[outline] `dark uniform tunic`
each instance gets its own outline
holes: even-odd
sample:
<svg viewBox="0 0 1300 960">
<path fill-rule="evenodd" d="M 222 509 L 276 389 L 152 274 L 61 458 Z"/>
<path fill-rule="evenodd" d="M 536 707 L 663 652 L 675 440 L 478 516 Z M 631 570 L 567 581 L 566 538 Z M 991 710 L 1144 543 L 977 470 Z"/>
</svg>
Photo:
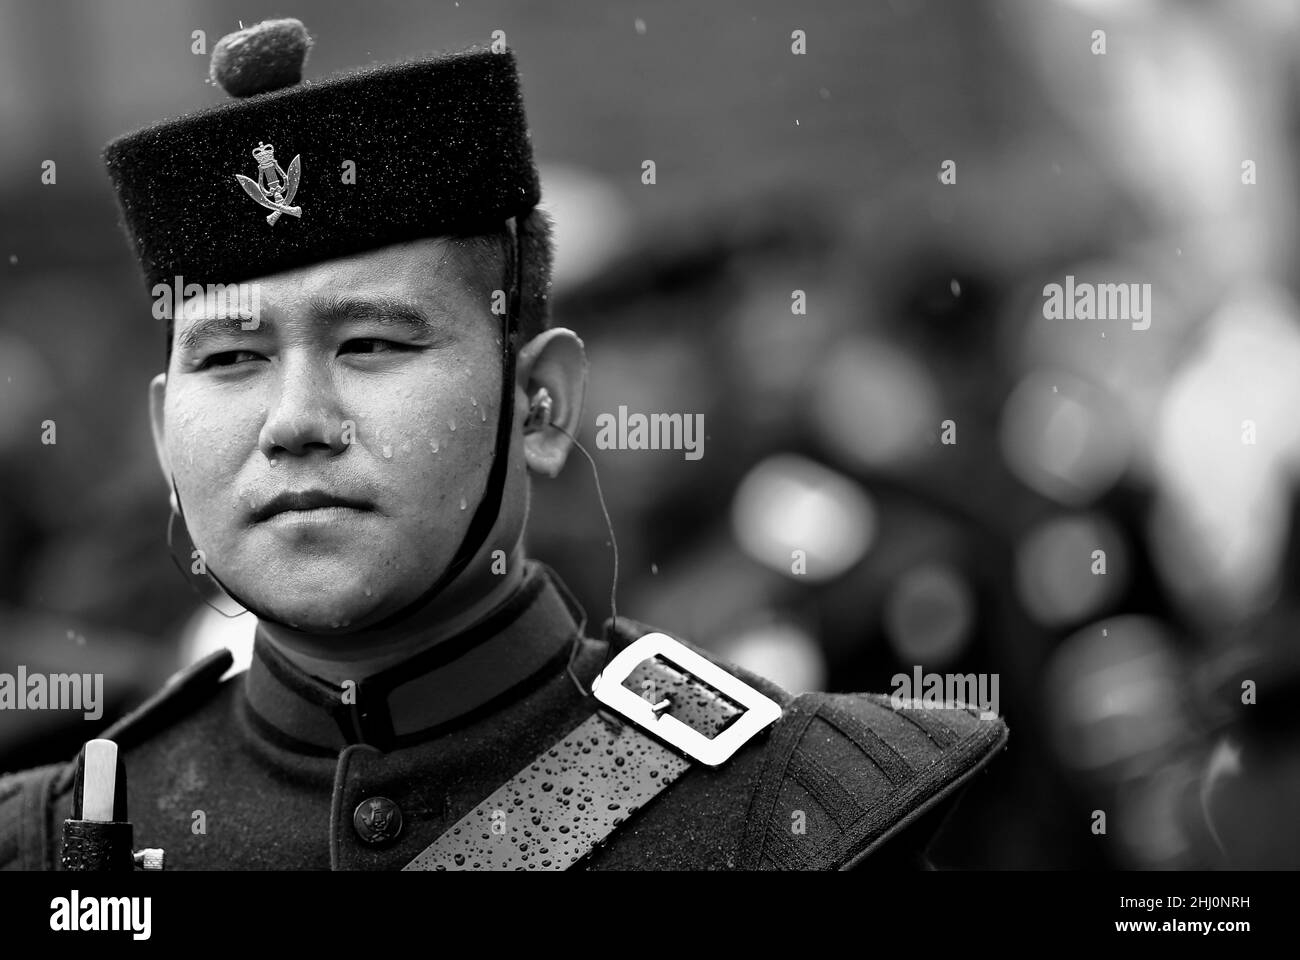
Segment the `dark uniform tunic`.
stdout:
<svg viewBox="0 0 1300 960">
<path fill-rule="evenodd" d="M 475 627 L 362 684 L 352 699 L 291 665 L 259 636 L 250 670 L 220 683 L 231 659 L 224 651 L 185 671 L 146 704 L 106 732 L 124 754 L 136 844 L 166 849 L 168 869 L 401 869 L 507 781 L 593 715 L 598 704 L 585 692 L 606 659 L 606 644 L 581 636 L 585 617 L 549 567 L 530 561 L 522 587 L 506 604 Z M 807 694 L 795 698 L 746 670 L 724 667 L 781 705 L 783 716 L 718 768 L 694 764 L 577 863 L 586 869 L 834 869 L 856 865 L 915 866 L 937 823 L 963 784 L 1006 743 L 1006 725 L 969 709 L 893 709 L 887 696 Z M 74 762 L 0 778 L 0 869 L 56 869 L 60 861 L 62 821 L 70 816 Z M 536 838 L 534 854 L 516 865 L 543 867 L 546 834 L 557 828 L 520 807 L 507 815 L 524 818 Z M 651 629 L 619 617 L 616 633 L 627 642 Z"/>
</svg>

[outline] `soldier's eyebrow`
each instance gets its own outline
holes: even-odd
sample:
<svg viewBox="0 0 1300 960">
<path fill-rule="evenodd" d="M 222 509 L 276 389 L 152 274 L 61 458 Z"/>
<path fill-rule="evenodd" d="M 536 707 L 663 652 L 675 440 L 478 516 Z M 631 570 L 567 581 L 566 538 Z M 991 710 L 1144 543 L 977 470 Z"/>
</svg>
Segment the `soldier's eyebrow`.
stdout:
<svg viewBox="0 0 1300 960">
<path fill-rule="evenodd" d="M 262 334 L 271 332 L 272 327 L 269 321 L 265 319 L 255 320 L 251 317 L 227 316 L 199 316 L 187 327 L 176 335 L 177 346 L 181 351 L 189 353 L 199 352 L 206 343 L 226 336 L 254 332 Z"/>
<path fill-rule="evenodd" d="M 389 296 L 379 295 L 365 298 L 353 298 L 334 296 L 312 300 L 309 305 L 310 313 L 317 319 L 328 322 L 365 322 L 388 326 L 407 328 L 409 332 L 417 335 L 433 333 L 438 327 L 418 304 Z"/>
</svg>

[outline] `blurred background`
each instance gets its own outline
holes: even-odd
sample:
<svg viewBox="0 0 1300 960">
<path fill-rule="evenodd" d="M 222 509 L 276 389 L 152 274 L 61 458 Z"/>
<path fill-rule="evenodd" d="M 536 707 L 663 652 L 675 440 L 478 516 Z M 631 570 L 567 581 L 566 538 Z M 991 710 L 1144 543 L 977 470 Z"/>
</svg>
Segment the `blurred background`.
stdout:
<svg viewBox="0 0 1300 960">
<path fill-rule="evenodd" d="M 167 491 L 155 467 L 145 410 L 145 384 L 164 365 L 164 337 L 125 241 L 98 151 L 111 136 L 222 100 L 207 78 L 208 50 L 240 22 L 296 15 L 316 38 L 306 76 L 480 43 L 501 29 L 518 56 L 546 206 L 558 223 L 554 319 L 584 337 L 593 364 L 583 440 L 597 460 L 620 548 L 619 612 L 681 634 L 794 690 L 889 690 L 897 672 L 996 673 L 1011 746 L 961 802 L 935 861 L 954 868 L 1294 868 L 1300 866 L 1300 638 L 1300 347 L 1296 223 L 1300 200 L 1300 9 L 1290 2 L 1027 0 L 658 3 L 298 2 L 269 9 L 217 0 L 0 3 L 0 670 L 105 672 L 106 724 L 208 649 L 227 644 L 246 660 L 253 618 L 225 619 L 204 605 L 167 558 Z M 612 554 L 587 463 L 575 457 L 561 479 L 536 484 L 528 550 L 558 569 L 598 625 L 607 615 Z M 705 454 L 597 449 L 595 417 L 628 411 L 704 414 Z M 1044 285 L 1077 281 L 1151 284 L 1151 322 L 1044 319 Z M 0 770 L 67 758 L 89 734 L 83 721 L 45 712 L 0 714 Z M 57 422 L 57 444 L 40 442 L 44 420 Z M 657 163 L 656 184 L 641 183 L 645 159 Z M 41 183 L 45 160 L 56 161 L 56 184 Z"/>
</svg>

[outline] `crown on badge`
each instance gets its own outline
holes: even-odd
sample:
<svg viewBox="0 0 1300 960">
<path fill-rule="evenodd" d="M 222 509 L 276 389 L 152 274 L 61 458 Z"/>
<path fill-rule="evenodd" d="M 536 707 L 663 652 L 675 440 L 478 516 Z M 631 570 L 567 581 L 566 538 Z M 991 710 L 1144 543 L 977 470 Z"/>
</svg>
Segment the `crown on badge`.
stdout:
<svg viewBox="0 0 1300 960">
<path fill-rule="evenodd" d="M 275 160 L 273 150 L 273 145 L 259 142 L 259 145 L 252 150 L 252 153 L 259 166 L 269 166 L 274 164 Z"/>
</svg>

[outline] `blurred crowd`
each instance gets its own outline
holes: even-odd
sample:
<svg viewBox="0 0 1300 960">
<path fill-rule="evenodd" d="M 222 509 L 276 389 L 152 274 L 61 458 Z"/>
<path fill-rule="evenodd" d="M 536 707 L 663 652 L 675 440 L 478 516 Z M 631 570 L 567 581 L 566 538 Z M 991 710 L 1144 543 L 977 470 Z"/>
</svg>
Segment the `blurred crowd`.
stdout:
<svg viewBox="0 0 1300 960">
<path fill-rule="evenodd" d="M 413 31 L 430 49 L 468 44 L 503 26 L 518 54 L 558 250 L 553 319 L 584 337 L 593 368 L 581 440 L 595 459 L 619 546 L 618 612 L 681 634 L 792 689 L 889 691 L 896 673 L 996 673 L 1011 746 L 961 803 L 934 859 L 956 868 L 1300 867 L 1300 726 L 1288 697 L 1300 692 L 1300 315 L 1293 224 L 1300 209 L 1300 11 L 1283 2 L 897 2 L 884 4 L 709 4 L 710 12 L 575 5 L 561 13 L 385 4 L 361 27 L 336 8 L 291 10 L 321 39 L 314 69 L 409 55 Z M 190 21 L 214 39 L 235 23 L 226 3 L 192 2 L 146 26 L 141 3 L 107 3 L 103 22 L 60 32 L 73 6 L 0 3 L 0 121 L 18 133 L 0 144 L 0 670 L 103 670 L 109 715 L 128 709 L 174 670 L 218 643 L 246 650 L 252 617 L 221 618 L 178 575 L 166 553 L 167 500 L 149 442 L 144 387 L 163 362 L 163 341 L 120 235 L 97 143 L 119 131 L 215 100 L 187 47 Z M 576 456 L 558 480 L 535 482 L 528 551 L 557 568 L 597 625 L 607 616 L 614 555 L 589 468 Z M 594 418 L 620 409 L 704 415 L 704 455 L 597 448 Z M 1044 286 L 1078 282 L 1151 284 L 1151 323 L 1044 317 Z M 0 770 L 65 757 L 91 734 L 54 716 L 0 717 Z M 192 71 L 188 89 L 170 96 L 125 76 L 147 32 L 167 29 L 181 50 L 157 68 Z M 72 79 L 44 80 L 40 40 L 73 46 Z M 40 185 L 40 158 L 59 156 L 59 187 Z M 658 183 L 640 183 L 642 157 L 657 159 Z M 808 55 L 790 53 L 794 28 L 807 30 Z M 57 422 L 58 444 L 40 443 L 44 420 Z"/>
</svg>

